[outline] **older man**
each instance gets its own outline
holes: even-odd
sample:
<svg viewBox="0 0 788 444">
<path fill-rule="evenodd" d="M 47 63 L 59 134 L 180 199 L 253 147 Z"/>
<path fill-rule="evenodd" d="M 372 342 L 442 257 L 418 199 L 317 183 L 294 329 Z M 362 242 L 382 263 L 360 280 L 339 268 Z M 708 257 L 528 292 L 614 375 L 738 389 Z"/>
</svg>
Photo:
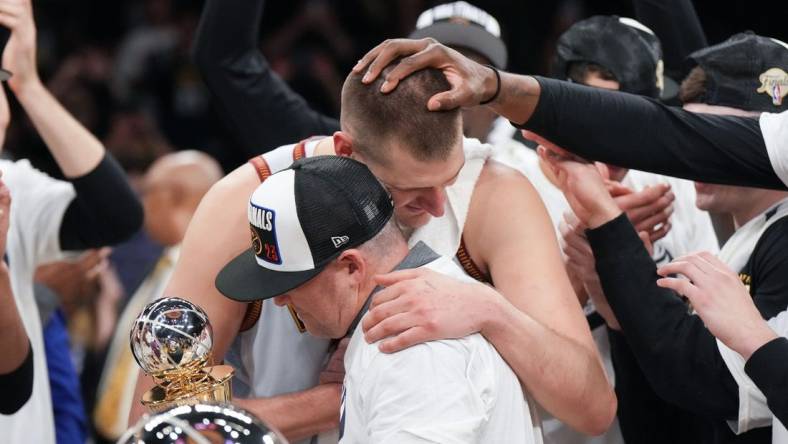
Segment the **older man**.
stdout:
<svg viewBox="0 0 788 444">
<path fill-rule="evenodd" d="M 456 279 L 471 281 L 451 259 L 439 255 L 420 242 L 411 251 L 393 220 L 394 207 L 391 197 L 364 165 L 351 159 L 338 157 L 319 157 L 296 162 L 290 168 L 273 175 L 255 190 L 248 205 L 248 219 L 252 234 L 252 247 L 231 261 L 219 274 L 216 287 L 228 297 L 242 301 L 274 298 L 275 305 L 292 307 L 312 335 L 329 339 L 353 335 L 345 357 L 346 373 L 340 419 L 340 443 L 378 442 L 497 442 L 530 443 L 541 442 L 541 433 L 534 423 L 517 377 L 491 345 L 478 333 L 459 339 L 428 342 L 393 354 L 382 353 L 376 345 L 365 342 L 359 323 L 377 286 L 376 275 L 392 271 L 424 267 Z M 484 285 L 474 284 L 477 292 L 494 291 Z M 337 182 L 336 177 L 353 178 Z"/>
</svg>

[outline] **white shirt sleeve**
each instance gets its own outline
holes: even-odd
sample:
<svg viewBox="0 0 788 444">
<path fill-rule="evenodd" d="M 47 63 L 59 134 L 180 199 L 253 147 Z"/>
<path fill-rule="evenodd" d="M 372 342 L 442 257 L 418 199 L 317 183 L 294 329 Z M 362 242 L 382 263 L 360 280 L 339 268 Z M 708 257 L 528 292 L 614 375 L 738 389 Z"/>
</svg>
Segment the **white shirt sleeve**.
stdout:
<svg viewBox="0 0 788 444">
<path fill-rule="evenodd" d="M 776 174 L 788 187 L 788 111 L 784 111 L 778 114 L 772 113 L 765 113 L 761 114 L 759 121 L 767 152 L 769 159 Z"/>
<path fill-rule="evenodd" d="M 462 353 L 457 353 L 448 342 L 439 341 L 415 346 L 394 354 L 378 354 L 373 359 L 361 383 L 360 393 L 369 443 L 470 443 L 479 442 L 482 426 L 488 418 L 488 411 L 477 391 L 484 388 L 473 387 L 464 372 L 467 366 Z"/>
<path fill-rule="evenodd" d="M 64 255 L 60 245 L 59 233 L 65 211 L 76 196 L 73 186 L 68 182 L 57 180 L 32 167 L 27 160 L 15 162 L 13 169 L 13 177 L 9 182 L 12 198 L 11 218 L 20 228 L 18 232 L 24 251 L 31 255 L 31 264 L 36 265 L 61 259 Z"/>
</svg>

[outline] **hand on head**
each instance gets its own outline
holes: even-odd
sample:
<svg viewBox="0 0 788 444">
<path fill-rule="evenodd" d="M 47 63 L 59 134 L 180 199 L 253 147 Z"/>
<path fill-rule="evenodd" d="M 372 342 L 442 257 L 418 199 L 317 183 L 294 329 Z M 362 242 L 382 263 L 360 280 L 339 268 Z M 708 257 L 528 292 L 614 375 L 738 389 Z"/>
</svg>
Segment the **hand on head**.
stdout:
<svg viewBox="0 0 788 444">
<path fill-rule="evenodd" d="M 761 346 L 777 336 L 768 326 L 753 303 L 752 297 L 735 272 L 719 259 L 709 252 L 700 252 L 677 258 L 672 262 L 659 268 L 656 272 L 663 277 L 656 282 L 658 286 L 670 289 L 688 298 L 708 329 L 719 339 L 729 347 L 739 353 L 746 359 Z M 685 277 L 670 277 L 681 274 Z"/>
<path fill-rule="evenodd" d="M 416 71 L 429 67 L 441 69 L 451 85 L 451 90 L 434 95 L 428 102 L 427 106 L 432 111 L 453 109 L 459 107 L 476 106 L 494 95 L 497 81 L 492 70 L 469 59 L 458 52 L 441 44 L 430 38 L 418 40 L 398 39 L 387 40 L 375 47 L 362 57 L 354 67 L 353 72 L 359 74 L 366 69 L 366 73 L 362 79 L 363 83 L 370 83 L 378 77 L 386 66 L 398 58 L 402 58 L 401 62 L 385 76 L 385 80 L 381 86 L 381 92 L 386 93 L 392 91 L 403 78 Z"/>
<path fill-rule="evenodd" d="M 5 26 L 11 30 L 11 34 L 2 57 L 2 67 L 11 72 L 12 76 L 8 81 L 10 88 L 17 94 L 26 86 L 39 81 L 36 57 L 36 29 L 33 16 L 31 0 L 0 0 L 0 25 Z"/>
</svg>

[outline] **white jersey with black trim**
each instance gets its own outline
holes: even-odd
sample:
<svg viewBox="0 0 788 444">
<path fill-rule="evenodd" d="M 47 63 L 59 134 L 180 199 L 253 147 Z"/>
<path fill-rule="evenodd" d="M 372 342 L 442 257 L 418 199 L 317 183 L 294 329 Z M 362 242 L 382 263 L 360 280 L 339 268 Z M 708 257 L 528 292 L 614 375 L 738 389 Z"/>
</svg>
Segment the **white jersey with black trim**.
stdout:
<svg viewBox="0 0 788 444">
<path fill-rule="evenodd" d="M 239 334 L 229 349 L 225 360 L 237 370 L 233 385 L 234 396 L 242 398 L 269 397 L 307 389 L 317 385 L 319 374 L 327 361 L 330 341 L 299 333 L 288 310 L 269 303 L 263 303 L 260 318 L 252 328 Z M 491 153 L 490 147 L 474 139 L 464 139 L 465 163 L 455 183 L 447 189 L 446 214 L 440 218 L 432 218 L 428 224 L 414 231 L 409 241 L 411 247 L 421 240 L 439 254 L 453 258 L 459 245 L 473 191 L 484 164 Z M 292 164 L 297 143 L 280 147 L 263 155 L 272 173 L 283 170 Z M 304 157 L 312 157 L 321 138 L 312 138 L 304 144 Z M 326 443 L 337 441 L 336 434 L 326 434 L 313 442 Z M 308 443 L 313 441 L 305 440 L 300 443 Z"/>
<path fill-rule="evenodd" d="M 417 345 L 393 354 L 379 352 L 377 343 L 369 344 L 364 340 L 360 322 L 352 336 L 345 355 L 345 374 L 340 421 L 342 432 L 340 444 L 385 443 L 495 443 L 542 444 L 540 424 L 534 408 L 526 397 L 516 375 L 491 344 L 479 333 L 459 339 L 434 341 Z M 440 257 L 424 267 L 460 280 L 472 281 L 455 262 L 446 257 Z"/>
</svg>

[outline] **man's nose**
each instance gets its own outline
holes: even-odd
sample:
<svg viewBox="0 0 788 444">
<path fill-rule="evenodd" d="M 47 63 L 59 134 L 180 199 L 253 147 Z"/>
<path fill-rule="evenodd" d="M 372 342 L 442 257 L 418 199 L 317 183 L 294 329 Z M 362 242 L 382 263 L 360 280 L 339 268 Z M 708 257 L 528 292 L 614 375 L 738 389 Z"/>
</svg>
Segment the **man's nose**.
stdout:
<svg viewBox="0 0 788 444">
<path fill-rule="evenodd" d="M 445 188 L 439 187 L 435 187 L 428 190 L 421 200 L 424 202 L 424 207 L 428 213 L 435 217 L 439 217 L 443 216 L 445 209 L 446 197 Z"/>
<path fill-rule="evenodd" d="M 281 307 L 286 306 L 289 302 L 289 298 L 286 293 L 282 295 L 274 296 L 273 301 L 277 306 Z"/>
</svg>

